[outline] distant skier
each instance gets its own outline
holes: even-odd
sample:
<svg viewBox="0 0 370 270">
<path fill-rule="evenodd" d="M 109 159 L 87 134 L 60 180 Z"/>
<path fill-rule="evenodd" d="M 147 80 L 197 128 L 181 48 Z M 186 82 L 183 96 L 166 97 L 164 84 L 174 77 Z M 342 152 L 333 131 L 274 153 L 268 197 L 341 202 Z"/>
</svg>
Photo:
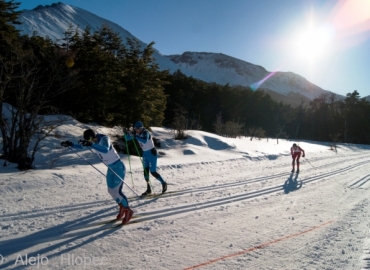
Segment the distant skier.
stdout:
<svg viewBox="0 0 370 270">
<path fill-rule="evenodd" d="M 162 193 L 166 192 L 167 188 L 167 183 L 163 179 L 161 175 L 156 171 L 157 167 L 157 162 L 158 156 L 157 151 L 155 148 L 153 140 L 151 135 L 147 129 L 145 129 L 143 123 L 138 121 L 133 125 L 134 132 L 132 133 L 126 131 L 124 137 L 127 142 L 135 138 L 139 143 L 143 151 L 143 159 L 144 177 L 147 184 L 147 190 L 141 196 L 145 196 L 152 193 L 151 186 L 149 183 L 149 170 L 151 175 L 155 177 L 161 183 L 162 187 Z"/>
<path fill-rule="evenodd" d="M 81 149 L 84 147 L 90 147 L 96 151 L 100 157 L 103 163 L 107 165 L 108 168 L 106 176 L 106 181 L 109 193 L 119 206 L 119 212 L 116 218 L 119 219 L 123 218 L 122 224 L 128 223 L 132 216 L 134 212 L 129 206 L 127 198 L 124 194 L 122 190 L 123 184 L 123 180 L 125 176 L 125 168 L 124 164 L 121 160 L 110 141 L 109 137 L 103 134 L 96 134 L 92 129 L 88 129 L 83 132 L 84 141 L 81 140 L 78 144 L 68 141 L 64 141 L 60 144 L 65 147 L 72 147 L 76 149 Z"/>
<path fill-rule="evenodd" d="M 299 160 L 302 152 L 302 157 L 305 157 L 305 151 L 295 143 L 294 143 L 290 150 L 291 150 L 292 160 L 292 174 L 295 170 L 295 160 L 297 164 L 297 173 L 299 173 Z"/>
</svg>

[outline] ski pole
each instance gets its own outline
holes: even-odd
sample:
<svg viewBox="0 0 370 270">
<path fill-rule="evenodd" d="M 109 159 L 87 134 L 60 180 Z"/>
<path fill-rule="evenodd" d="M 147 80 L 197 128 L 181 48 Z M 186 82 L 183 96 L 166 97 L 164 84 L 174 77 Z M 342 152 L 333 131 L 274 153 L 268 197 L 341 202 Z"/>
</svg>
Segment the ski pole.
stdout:
<svg viewBox="0 0 370 270">
<path fill-rule="evenodd" d="M 315 169 L 316 169 L 309 161 L 306 157 L 305 160 Z"/>
<path fill-rule="evenodd" d="M 126 144 L 126 146 L 128 158 L 129 165 L 131 178 L 133 187 L 134 189 L 134 184 L 132 176 L 132 171 L 131 167 L 130 156 L 129 151 L 128 144 L 127 140 L 125 140 Z"/>
<path fill-rule="evenodd" d="M 107 176 L 97 168 L 91 163 L 85 159 L 80 155 L 78 153 L 74 148 L 70 147 L 67 147 L 70 149 L 74 151 L 77 156 L 78 156 L 83 160 L 90 165 L 100 173 L 104 176 Z"/>
<path fill-rule="evenodd" d="M 123 183 L 124 184 L 134 193 L 139 197 L 140 195 L 124 182 L 124 180 L 111 168 L 106 164 L 103 161 L 99 155 L 93 151 L 92 150 L 90 147 L 87 148 L 94 154 L 99 157 L 99 158 L 105 166 L 115 174 Z"/>
<path fill-rule="evenodd" d="M 68 147 L 68 148 L 73 150 L 77 156 L 78 156 L 83 160 L 90 165 L 100 173 L 104 176 L 106 177 L 106 175 L 97 168 L 91 163 L 85 159 L 80 155 L 78 153 L 74 148 L 70 147 Z M 126 183 L 124 183 L 123 179 L 120 177 L 112 170 L 119 178 L 127 187 L 129 187 L 130 190 L 138 196 L 139 196 L 136 192 L 131 189 Z M 110 169 L 104 162 L 103 163 Z"/>
</svg>

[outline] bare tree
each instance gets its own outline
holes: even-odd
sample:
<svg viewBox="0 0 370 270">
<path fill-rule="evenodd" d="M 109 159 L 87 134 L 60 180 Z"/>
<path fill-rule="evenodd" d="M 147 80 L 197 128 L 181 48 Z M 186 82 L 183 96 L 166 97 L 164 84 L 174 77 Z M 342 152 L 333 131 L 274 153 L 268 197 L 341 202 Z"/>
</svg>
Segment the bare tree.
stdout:
<svg viewBox="0 0 370 270">
<path fill-rule="evenodd" d="M 222 136 L 224 133 L 224 125 L 222 119 L 222 114 L 221 112 L 216 115 L 216 122 L 213 123 L 213 124 L 216 134 Z"/>
<path fill-rule="evenodd" d="M 0 108 L 2 112 L 0 122 L 0 127 L 3 139 L 3 157 L 10 162 L 18 163 L 18 168 L 22 170 L 31 169 L 36 151 L 40 149 L 40 143 L 45 136 L 54 130 L 56 124 L 45 123 L 42 113 L 54 111 L 50 105 L 50 101 L 60 94 L 70 89 L 73 85 L 74 75 L 64 64 L 65 58 L 55 46 L 40 52 L 37 56 L 33 50 L 25 50 L 15 46 L 12 52 L 12 59 L 1 58 L 0 61 L 3 65 L 0 68 L 0 73 L 6 73 L 9 80 L 0 84 Z M 5 113 L 4 106 L 7 99 L 11 105 Z M 36 140 L 32 150 L 30 151 L 29 147 L 32 139 Z"/>
<path fill-rule="evenodd" d="M 174 138 L 177 140 L 186 139 L 187 137 L 185 131 L 187 128 L 187 111 L 183 108 L 181 106 L 176 110 L 175 111 L 175 115 L 173 119 L 172 126 L 172 127 L 174 130 Z"/>
<path fill-rule="evenodd" d="M 340 138 L 342 134 L 339 131 L 338 133 L 332 134 L 329 135 L 332 140 L 332 144 L 330 145 L 330 149 L 335 151 L 336 153 L 337 151 L 337 143 L 340 142 Z"/>
<path fill-rule="evenodd" d="M 284 129 L 286 125 L 287 124 L 291 121 L 285 121 L 283 124 L 278 126 L 276 134 L 277 144 L 279 143 L 279 138 L 284 137 L 282 136 L 286 135 L 284 131 Z"/>
<path fill-rule="evenodd" d="M 265 138 L 266 136 L 266 131 L 264 130 L 260 127 L 258 127 L 255 131 L 255 137 L 256 137 L 260 140 L 261 138 Z"/>
<path fill-rule="evenodd" d="M 291 111 L 286 111 L 281 113 L 281 121 L 279 121 L 279 116 L 277 116 L 277 120 L 276 133 L 277 145 L 279 142 L 279 138 L 285 137 L 286 138 L 288 137 L 285 132 L 284 130 L 286 125 L 294 120 L 295 118 Z"/>
<path fill-rule="evenodd" d="M 225 135 L 228 137 L 237 138 L 235 137 L 241 136 L 244 126 L 243 124 L 239 124 L 238 122 L 227 121 L 225 124 L 224 129 Z"/>
<path fill-rule="evenodd" d="M 256 128 L 255 127 L 251 127 L 247 129 L 247 135 L 250 136 L 250 141 L 252 141 L 255 135 L 254 135 Z"/>
</svg>

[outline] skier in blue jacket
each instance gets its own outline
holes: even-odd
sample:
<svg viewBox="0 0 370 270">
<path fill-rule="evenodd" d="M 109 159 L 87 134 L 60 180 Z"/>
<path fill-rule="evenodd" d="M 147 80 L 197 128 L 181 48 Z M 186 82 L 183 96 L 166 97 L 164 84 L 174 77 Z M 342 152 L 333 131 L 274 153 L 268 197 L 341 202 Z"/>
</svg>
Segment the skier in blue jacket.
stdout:
<svg viewBox="0 0 370 270">
<path fill-rule="evenodd" d="M 153 140 L 151 135 L 147 129 L 145 129 L 143 124 L 141 121 L 137 121 L 133 126 L 134 132 L 132 133 L 126 132 L 124 138 L 129 141 L 135 138 L 139 143 L 143 151 L 143 158 L 144 178 L 147 183 L 147 190 L 141 196 L 145 196 L 152 193 L 151 185 L 149 183 L 149 170 L 151 175 L 157 179 L 161 183 L 162 187 L 162 193 L 166 192 L 167 188 L 167 183 L 163 179 L 161 175 L 157 171 L 157 162 L 158 156 L 157 151 L 155 148 Z"/>
<path fill-rule="evenodd" d="M 123 182 L 125 175 L 125 167 L 119 156 L 110 141 L 109 137 L 103 134 L 97 134 L 91 129 L 85 130 L 83 135 L 84 139 L 77 144 L 69 141 L 64 141 L 60 144 L 65 147 L 72 147 L 76 149 L 81 149 L 84 147 L 90 147 L 96 151 L 104 164 L 106 164 L 108 168 L 106 176 L 106 181 L 109 193 L 119 206 L 119 212 L 116 218 L 119 219 L 123 218 L 122 224 L 128 223 L 132 216 L 134 212 L 129 206 L 128 200 L 122 190 L 124 182 Z"/>
</svg>

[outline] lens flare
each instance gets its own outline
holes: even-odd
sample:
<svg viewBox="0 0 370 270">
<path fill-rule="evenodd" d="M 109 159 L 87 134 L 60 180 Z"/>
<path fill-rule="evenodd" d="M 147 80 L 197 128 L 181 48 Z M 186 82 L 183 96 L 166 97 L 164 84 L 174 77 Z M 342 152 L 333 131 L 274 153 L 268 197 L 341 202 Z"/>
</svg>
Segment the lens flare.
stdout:
<svg viewBox="0 0 370 270">
<path fill-rule="evenodd" d="M 370 38 L 369 34 L 370 32 L 370 0 L 340 0 L 336 5 L 331 12 L 329 18 L 329 22 L 335 27 L 337 34 L 336 38 L 341 48 L 355 46 L 364 41 Z"/>
<path fill-rule="evenodd" d="M 276 74 L 277 71 L 275 71 L 268 74 L 268 75 L 259 81 L 254 83 L 250 85 L 250 88 L 254 91 L 258 89 L 265 81 L 271 77 Z"/>
</svg>

